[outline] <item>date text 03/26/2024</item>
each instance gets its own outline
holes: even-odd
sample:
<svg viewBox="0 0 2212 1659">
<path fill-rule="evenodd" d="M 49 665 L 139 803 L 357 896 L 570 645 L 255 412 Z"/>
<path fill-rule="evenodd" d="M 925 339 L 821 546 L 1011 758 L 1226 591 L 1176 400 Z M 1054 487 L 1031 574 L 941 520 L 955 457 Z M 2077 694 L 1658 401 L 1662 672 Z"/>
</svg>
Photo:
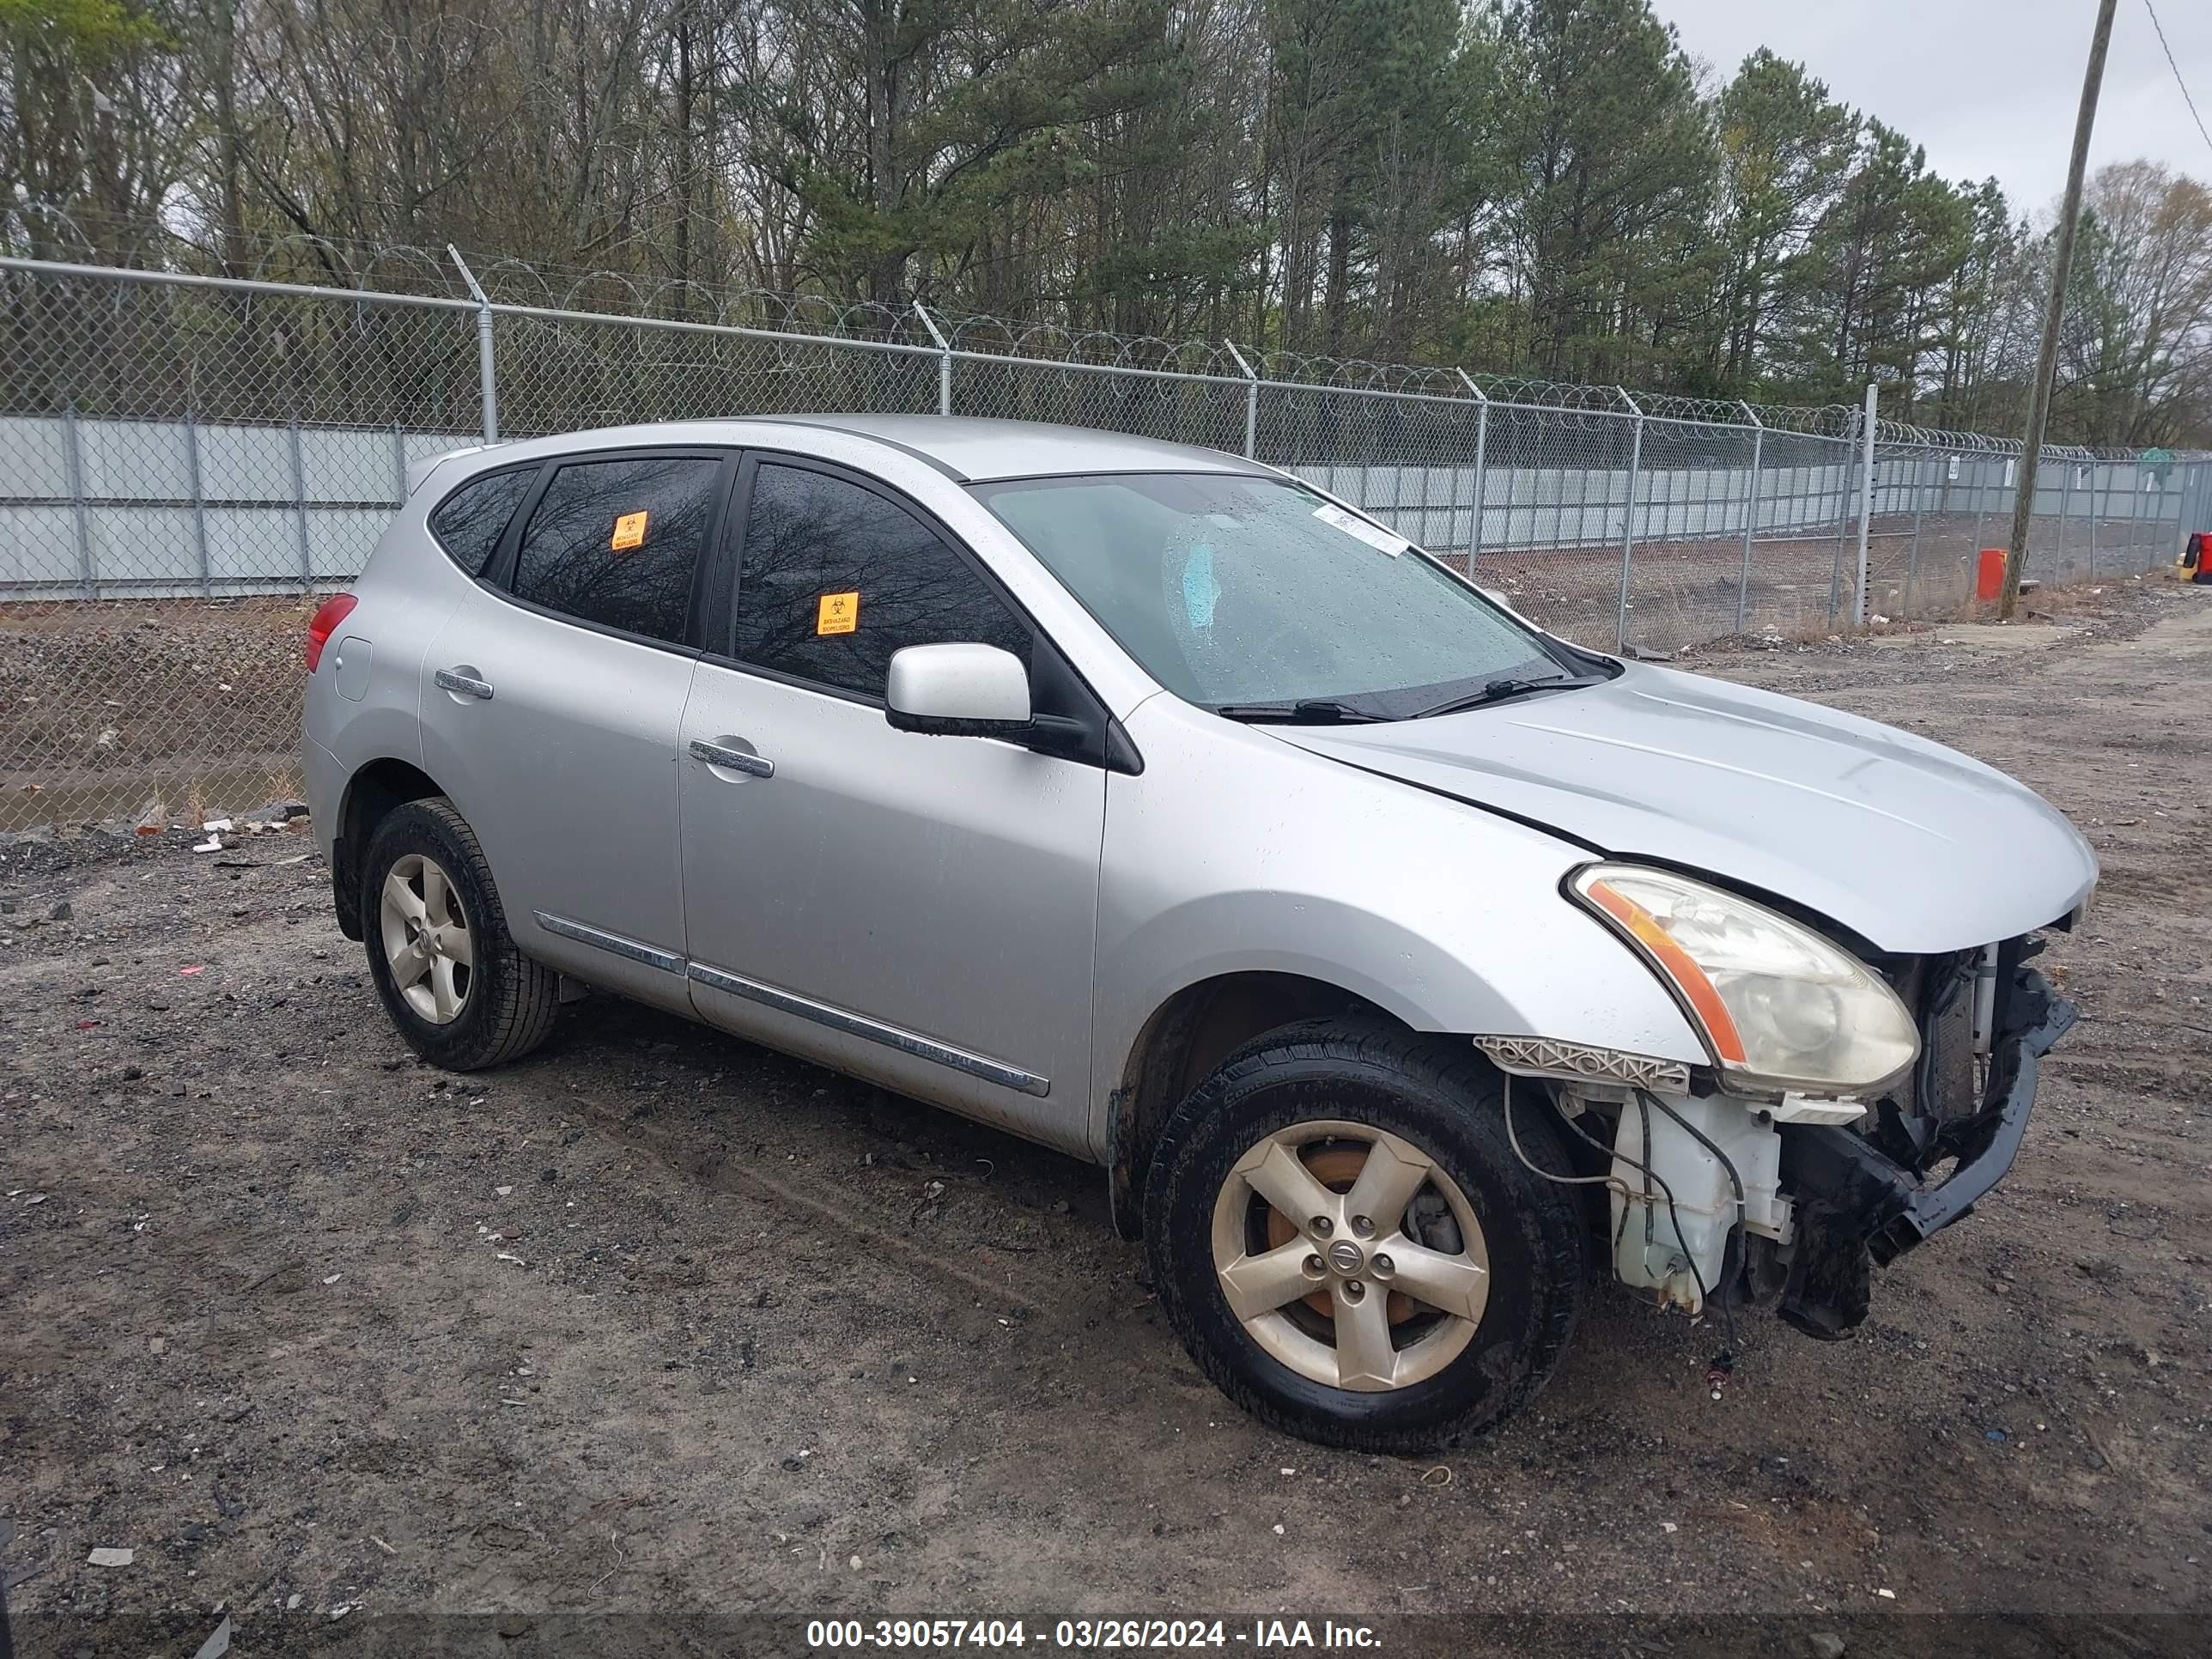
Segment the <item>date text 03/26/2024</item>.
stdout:
<svg viewBox="0 0 2212 1659">
<path fill-rule="evenodd" d="M 1033 1646 L 1049 1651 L 1170 1650 L 1239 1648 L 1251 1653 L 1376 1650 L 1382 1644 L 1372 1627 L 1352 1620 L 1260 1618 L 1237 1624 L 1221 1619 L 1060 1619 L 1049 1624 L 1018 1620 L 830 1620 L 809 1621 L 805 1632 L 807 1646 L 815 1650 L 887 1650 L 1022 1649 Z"/>
</svg>

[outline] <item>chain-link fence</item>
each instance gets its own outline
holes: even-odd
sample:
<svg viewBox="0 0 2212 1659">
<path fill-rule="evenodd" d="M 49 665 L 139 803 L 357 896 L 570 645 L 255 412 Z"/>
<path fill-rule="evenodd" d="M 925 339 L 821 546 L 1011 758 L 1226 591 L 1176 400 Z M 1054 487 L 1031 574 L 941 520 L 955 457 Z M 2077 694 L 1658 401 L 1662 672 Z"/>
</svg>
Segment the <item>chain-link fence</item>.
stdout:
<svg viewBox="0 0 2212 1659">
<path fill-rule="evenodd" d="M 1068 422 L 1224 448 L 1288 470 L 1380 517 L 1560 632 L 1602 647 L 1663 650 L 1744 631 L 1826 632 L 1867 613 L 1898 617 L 1954 613 L 1970 597 L 1977 550 L 2008 535 L 2021 453 L 2005 441 L 1877 424 L 1869 477 L 1860 415 L 1640 398 L 1621 390 L 1486 383 L 1456 372 L 1306 360 L 862 307 L 811 315 L 793 301 L 772 328 L 488 299 L 325 289 L 4 258 L 0 270 L 0 829 L 242 811 L 295 790 L 303 624 L 317 595 L 351 580 L 405 494 L 410 465 L 462 444 L 623 422 L 819 410 L 943 412 Z M 2043 580 L 2125 576 L 2173 562 L 2186 530 L 2212 527 L 2212 459 L 2048 451 L 2041 461 L 2028 571 Z"/>
</svg>

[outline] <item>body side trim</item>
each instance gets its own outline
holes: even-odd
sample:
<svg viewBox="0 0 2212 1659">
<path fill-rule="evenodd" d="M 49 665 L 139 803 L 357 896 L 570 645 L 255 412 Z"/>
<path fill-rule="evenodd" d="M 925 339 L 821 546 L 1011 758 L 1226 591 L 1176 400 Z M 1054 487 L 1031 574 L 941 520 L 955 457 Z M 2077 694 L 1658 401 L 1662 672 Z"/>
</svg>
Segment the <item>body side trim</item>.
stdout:
<svg viewBox="0 0 2212 1659">
<path fill-rule="evenodd" d="M 963 1050 L 848 1010 L 723 970 L 612 933 L 541 910 L 532 915 L 546 931 L 686 978 L 705 986 L 988 1081 L 1040 1097 L 1049 1096 L 1049 1079 L 997 1060 Z"/>
<path fill-rule="evenodd" d="M 705 986 L 853 1036 L 871 1041 L 982 1079 L 1041 1097 L 1049 1095 L 1049 1079 L 988 1057 L 975 1054 L 832 1005 L 826 1004 L 693 961 L 685 969 L 690 978 Z"/>
<path fill-rule="evenodd" d="M 532 912 L 534 919 L 546 932 L 599 948 L 674 975 L 683 975 L 685 964 L 683 957 L 631 939 L 540 910 Z"/>
</svg>

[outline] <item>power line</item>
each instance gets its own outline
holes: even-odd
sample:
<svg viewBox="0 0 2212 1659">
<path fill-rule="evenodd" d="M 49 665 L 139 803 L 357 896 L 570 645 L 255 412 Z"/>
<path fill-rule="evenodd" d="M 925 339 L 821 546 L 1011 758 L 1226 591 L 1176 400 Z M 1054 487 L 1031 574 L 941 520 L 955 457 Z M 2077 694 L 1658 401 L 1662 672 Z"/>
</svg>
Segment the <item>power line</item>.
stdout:
<svg viewBox="0 0 2212 1659">
<path fill-rule="evenodd" d="M 2198 112 L 2165 35 L 2152 0 L 2143 0 L 2152 21 L 2154 31 L 2191 114 L 2209 148 L 2212 148 L 2212 131 L 2208 131 L 2203 118 Z"/>
</svg>

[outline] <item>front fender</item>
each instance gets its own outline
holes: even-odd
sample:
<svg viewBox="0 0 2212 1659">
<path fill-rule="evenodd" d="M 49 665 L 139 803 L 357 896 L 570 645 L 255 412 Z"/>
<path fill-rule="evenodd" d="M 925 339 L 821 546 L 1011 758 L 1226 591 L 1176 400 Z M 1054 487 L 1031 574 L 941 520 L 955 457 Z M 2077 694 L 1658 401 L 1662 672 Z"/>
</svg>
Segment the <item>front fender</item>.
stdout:
<svg viewBox="0 0 2212 1659">
<path fill-rule="evenodd" d="M 1224 975 L 1259 970 L 1297 975 L 1354 993 L 1420 1031 L 1537 1036 L 1700 1064 L 1708 1057 L 1698 1037 L 1658 980 L 1605 927 L 1560 894 L 1564 877 L 1593 856 L 1587 849 L 1532 827 L 1309 753 L 1259 728 L 1235 728 L 1168 697 L 1155 697 L 1134 712 L 1128 728 L 1146 763 L 1143 774 L 1109 781 L 1097 931 L 1090 1144 L 1103 1157 L 1114 1092 L 1149 1018 L 1182 989 Z"/>
</svg>

